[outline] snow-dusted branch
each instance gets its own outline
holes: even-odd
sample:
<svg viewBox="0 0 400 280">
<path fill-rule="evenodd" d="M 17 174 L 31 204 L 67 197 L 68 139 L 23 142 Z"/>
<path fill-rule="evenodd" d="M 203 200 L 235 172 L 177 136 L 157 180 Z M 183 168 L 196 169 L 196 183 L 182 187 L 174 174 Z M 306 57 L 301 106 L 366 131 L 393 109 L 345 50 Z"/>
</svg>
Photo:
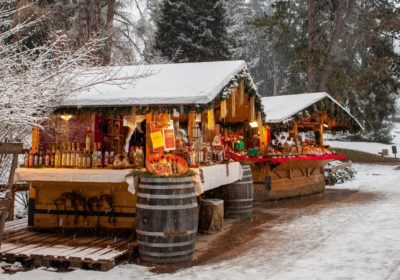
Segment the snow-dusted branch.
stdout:
<svg viewBox="0 0 400 280">
<path fill-rule="evenodd" d="M 117 75 L 120 71 L 120 67 L 97 67 L 100 51 L 104 46 L 105 40 L 101 39 L 90 40 L 80 48 L 72 47 L 66 36 L 60 31 L 50 34 L 48 40 L 41 45 L 29 48 L 24 45 L 25 39 L 22 34 L 30 34 L 30 30 L 41 23 L 42 18 L 26 20 L 15 25 L 11 23 L 18 10 L 2 10 L 0 4 L 0 142 L 24 141 L 34 126 L 38 127 L 54 110 L 68 96 L 84 89 L 100 83 L 112 83 L 120 85 L 131 83 L 136 79 L 148 75 L 148 73 L 132 73 L 122 78 Z M 0 179 L 7 162 L 0 158 Z"/>
</svg>

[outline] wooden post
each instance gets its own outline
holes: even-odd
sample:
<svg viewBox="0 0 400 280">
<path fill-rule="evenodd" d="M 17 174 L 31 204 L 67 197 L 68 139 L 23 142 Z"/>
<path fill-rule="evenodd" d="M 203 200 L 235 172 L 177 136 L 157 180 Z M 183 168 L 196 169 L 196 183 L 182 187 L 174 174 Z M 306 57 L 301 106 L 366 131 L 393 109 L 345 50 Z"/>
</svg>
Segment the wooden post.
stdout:
<svg viewBox="0 0 400 280">
<path fill-rule="evenodd" d="M 297 141 L 298 135 L 298 124 L 299 123 L 295 122 L 293 124 L 293 132 L 295 140 Z"/>
<path fill-rule="evenodd" d="M 325 146 L 324 145 L 323 132 L 324 134 L 324 121 L 323 116 L 320 116 L 319 119 L 319 142 L 321 147 Z"/>
<path fill-rule="evenodd" d="M 8 186 L 7 187 L 9 190 L 5 199 L 10 201 L 9 216 L 9 220 L 13 220 L 14 218 L 14 211 L 15 195 L 15 191 L 13 190 L 13 186 L 15 173 L 18 163 L 18 154 L 23 154 L 24 152 L 22 143 L 0 143 L 0 154 L 12 154 L 13 156 L 8 182 Z"/>
<path fill-rule="evenodd" d="M 18 163 L 18 153 L 14 153 L 13 156 L 12 164 L 11 168 L 8 182 L 8 186 L 11 191 L 10 193 L 11 195 L 11 199 L 9 219 L 10 221 L 14 220 L 14 215 L 15 197 L 15 192 L 13 189 L 13 185 L 15 173 Z"/>
<path fill-rule="evenodd" d="M 322 123 L 320 126 L 320 141 L 319 139 L 320 143 L 320 146 L 323 147 L 324 145 L 324 140 L 323 138 L 324 128 Z"/>
<path fill-rule="evenodd" d="M 148 113 L 147 115 L 146 113 L 146 151 L 145 166 L 147 167 L 148 162 L 151 151 L 151 147 L 150 130 L 152 118 L 152 113 Z"/>
<path fill-rule="evenodd" d="M 39 147 L 39 139 L 40 135 L 39 128 L 33 128 L 32 133 L 32 153 L 38 153 Z"/>
<path fill-rule="evenodd" d="M 298 124 L 299 123 L 295 122 L 293 124 L 293 136 L 295 140 L 296 149 L 299 154 L 302 152 L 300 142 L 299 144 L 298 133 Z"/>
</svg>

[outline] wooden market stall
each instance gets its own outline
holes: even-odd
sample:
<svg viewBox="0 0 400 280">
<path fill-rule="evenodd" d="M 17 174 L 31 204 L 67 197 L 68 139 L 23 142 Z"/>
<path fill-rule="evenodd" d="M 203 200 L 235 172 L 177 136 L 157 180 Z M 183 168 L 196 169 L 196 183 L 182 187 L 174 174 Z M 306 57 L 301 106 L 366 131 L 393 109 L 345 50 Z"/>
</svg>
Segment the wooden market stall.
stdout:
<svg viewBox="0 0 400 280">
<path fill-rule="evenodd" d="M 339 131 L 343 130 L 356 131 L 362 129 L 362 125 L 354 118 L 347 109 L 342 106 L 326 92 L 315 93 L 267 97 L 262 97 L 267 126 L 268 148 L 262 152 L 263 157 L 254 158 L 234 155 L 234 160 L 248 161 L 253 162 L 252 167 L 255 195 L 254 199 L 259 202 L 323 192 L 325 187 L 323 168 L 330 160 L 345 160 L 344 156 L 336 153 L 324 144 L 324 131 Z"/>
<path fill-rule="evenodd" d="M 251 123 L 263 128 L 263 114 L 262 105 L 244 61 L 218 62 L 136 66 L 123 66 L 118 75 L 120 79 L 136 73 L 146 73 L 145 77 L 124 85 L 110 84 L 100 84 L 66 99 L 43 126 L 44 130 L 33 129 L 32 148 L 26 151 L 24 165 L 16 170 L 16 181 L 30 181 L 29 216 L 28 222 L 31 228 L 40 230 L 67 229 L 136 231 L 139 246 L 144 260 L 156 262 L 174 262 L 190 259 L 197 230 L 198 208 L 197 197 L 209 190 L 240 181 L 243 176 L 243 170 L 240 163 L 226 156 L 226 146 L 241 149 L 266 147 L 266 140 L 260 140 L 258 128 L 252 128 Z M 178 235 L 165 236 L 165 232 L 178 232 Z"/>
</svg>

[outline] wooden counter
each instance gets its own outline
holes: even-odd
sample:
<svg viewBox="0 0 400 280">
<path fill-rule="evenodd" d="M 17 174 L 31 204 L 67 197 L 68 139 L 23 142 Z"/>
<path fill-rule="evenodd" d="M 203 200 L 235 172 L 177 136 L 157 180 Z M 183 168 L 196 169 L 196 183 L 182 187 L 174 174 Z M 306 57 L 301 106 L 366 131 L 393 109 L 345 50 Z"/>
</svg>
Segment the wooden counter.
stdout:
<svg viewBox="0 0 400 280">
<path fill-rule="evenodd" d="M 252 166 L 252 173 L 254 184 L 254 200 L 257 202 L 261 202 L 299 196 L 307 195 L 324 192 L 325 188 L 325 184 L 323 170 L 323 166 L 327 164 L 330 160 L 291 160 L 274 167 L 268 164 L 260 163 Z"/>
<path fill-rule="evenodd" d="M 75 229 L 96 230 L 100 229 L 113 230 L 133 230 L 135 225 L 136 207 L 136 195 L 128 191 L 128 185 L 125 175 L 129 173 L 129 170 L 107 170 L 85 169 L 17 169 L 16 176 L 16 180 L 24 180 L 30 182 L 28 226 L 37 229 Z"/>
</svg>

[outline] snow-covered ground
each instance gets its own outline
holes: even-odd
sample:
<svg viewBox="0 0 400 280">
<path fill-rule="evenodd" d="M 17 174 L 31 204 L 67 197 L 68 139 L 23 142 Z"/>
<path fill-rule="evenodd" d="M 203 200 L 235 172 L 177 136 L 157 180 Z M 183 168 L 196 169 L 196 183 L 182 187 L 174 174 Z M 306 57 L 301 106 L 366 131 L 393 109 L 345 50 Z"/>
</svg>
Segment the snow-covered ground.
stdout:
<svg viewBox="0 0 400 280">
<path fill-rule="evenodd" d="M 380 143 L 370 142 L 360 142 L 338 141 L 330 141 L 332 140 L 325 141 L 325 144 L 329 145 L 334 148 L 338 148 L 351 149 L 365 152 L 378 155 L 377 154 L 383 150 L 381 149 L 388 149 L 389 153 L 389 156 L 394 157 L 392 153 L 392 147 L 393 145 L 397 146 L 397 152 L 398 152 L 397 156 L 400 157 L 400 123 L 396 123 L 392 131 L 393 139 L 393 143 L 389 145 Z"/>
<path fill-rule="evenodd" d="M 64 273 L 53 272 L 43 269 L 38 269 L 26 272 L 19 272 L 13 275 L 0 275 L 0 279 L 97 279 L 230 279 L 341 279 L 400 279 L 400 170 L 395 170 L 393 166 L 366 165 L 354 164 L 357 171 L 356 180 L 334 187 L 333 191 L 339 192 L 347 190 L 355 191 L 350 198 L 337 200 L 327 203 L 316 203 L 303 207 L 287 209 L 269 209 L 265 211 L 280 212 L 283 217 L 261 225 L 262 233 L 250 242 L 253 246 L 238 257 L 217 263 L 193 267 L 170 274 L 155 274 L 149 271 L 149 268 L 132 264 L 121 265 L 108 272 L 99 272 L 78 270 Z"/>
</svg>

